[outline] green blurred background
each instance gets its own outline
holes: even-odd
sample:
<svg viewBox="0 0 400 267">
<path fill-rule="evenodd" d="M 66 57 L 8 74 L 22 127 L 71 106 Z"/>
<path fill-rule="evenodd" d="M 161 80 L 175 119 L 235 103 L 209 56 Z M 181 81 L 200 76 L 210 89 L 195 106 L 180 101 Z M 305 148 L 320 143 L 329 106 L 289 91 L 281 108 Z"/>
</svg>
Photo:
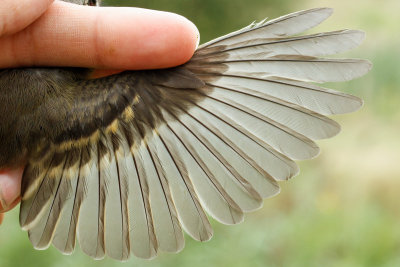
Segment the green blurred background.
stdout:
<svg viewBox="0 0 400 267">
<path fill-rule="evenodd" d="M 400 266 L 400 41 L 400 0 L 362 0 L 332 1 L 300 0 L 296 1 L 282 0 L 195 0 L 191 1 L 177 0 L 126 0 L 115 1 L 111 0 L 107 2 L 116 5 L 131 5 L 175 12 L 184 15 L 198 25 L 203 42 L 267 17 L 273 18 L 287 13 L 309 8 L 327 6 L 335 8 L 333 17 L 313 31 L 333 30 L 345 28 L 364 29 L 367 33 L 367 40 L 359 49 L 341 56 L 368 58 L 374 63 L 374 68 L 367 76 L 349 83 L 328 85 L 333 88 L 352 93 L 365 99 L 365 106 L 356 113 L 336 117 L 344 129 L 336 138 L 320 142 L 322 154 L 314 160 L 300 163 L 302 171 L 298 177 L 282 185 L 282 194 L 266 201 L 262 209 L 246 216 L 245 223 L 229 227 L 213 222 L 215 233 L 213 239 L 206 243 L 196 242 L 187 237 L 185 249 L 178 255 L 162 253 L 156 260 L 148 261 L 134 258 L 124 264 L 112 260 L 94 261 L 78 250 L 73 256 L 63 256 L 54 248 L 44 251 L 35 251 L 29 242 L 26 233 L 19 228 L 17 209 L 7 215 L 0 229 L 0 267 L 23 266 L 179 266 L 356 266 Z"/>
</svg>

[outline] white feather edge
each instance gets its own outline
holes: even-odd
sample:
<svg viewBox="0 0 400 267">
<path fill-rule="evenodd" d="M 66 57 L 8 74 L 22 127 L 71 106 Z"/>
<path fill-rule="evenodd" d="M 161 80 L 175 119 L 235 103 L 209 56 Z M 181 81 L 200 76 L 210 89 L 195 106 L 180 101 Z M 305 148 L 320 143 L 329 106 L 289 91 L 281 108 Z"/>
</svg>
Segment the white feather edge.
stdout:
<svg viewBox="0 0 400 267">
<path fill-rule="evenodd" d="M 360 45 L 365 40 L 365 32 L 357 30 L 342 30 L 336 31 L 320 33 L 309 35 L 278 38 L 266 38 L 260 37 L 222 47 L 216 47 L 212 46 L 197 50 L 193 58 L 194 61 L 200 60 L 203 61 L 212 61 L 219 56 L 223 55 L 225 60 L 259 59 L 273 57 L 277 55 L 292 55 L 316 57 L 336 54 L 350 50 Z"/>
<path fill-rule="evenodd" d="M 255 38 L 277 38 L 303 32 L 311 28 L 316 26 L 329 17 L 333 13 L 333 9 L 327 8 L 314 8 L 316 9 L 305 10 L 293 13 L 271 20 L 264 20 L 258 23 L 254 23 L 237 31 L 233 32 L 210 41 L 204 44 L 200 45 L 198 49 L 201 49 L 213 45 L 229 45 L 235 43 L 237 43 Z"/>
</svg>

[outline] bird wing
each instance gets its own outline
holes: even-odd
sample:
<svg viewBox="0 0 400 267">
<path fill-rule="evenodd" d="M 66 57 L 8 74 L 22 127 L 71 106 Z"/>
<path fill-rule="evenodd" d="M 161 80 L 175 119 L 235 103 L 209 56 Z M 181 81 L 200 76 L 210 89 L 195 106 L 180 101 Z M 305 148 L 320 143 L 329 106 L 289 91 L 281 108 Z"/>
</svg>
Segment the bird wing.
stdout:
<svg viewBox="0 0 400 267">
<path fill-rule="evenodd" d="M 53 139 L 45 140 L 32 155 L 23 177 L 20 223 L 26 229 L 34 246 L 39 249 L 47 248 L 52 242 L 63 253 L 73 253 L 76 238 L 83 251 L 94 258 L 102 258 L 106 256 L 125 261 L 131 253 L 142 258 L 153 258 L 158 251 L 177 252 L 184 247 L 183 230 L 196 240 L 205 241 L 211 238 L 213 232 L 206 214 L 225 224 L 235 224 L 243 221 L 243 214 L 261 207 L 263 199 L 276 195 L 279 191 L 278 181 L 286 180 L 296 175 L 299 171 L 295 161 L 315 157 L 320 151 L 314 140 L 332 137 L 340 131 L 339 125 L 325 116 L 355 111 L 362 106 L 362 101 L 356 97 L 321 87 L 315 83 L 346 81 L 362 76 L 370 70 L 371 63 L 356 59 L 327 59 L 318 57 L 348 50 L 358 46 L 364 38 L 364 32 L 347 30 L 300 36 L 296 35 L 317 25 L 332 13 L 331 9 L 321 8 L 298 12 L 273 20 L 260 22 L 202 45 L 187 64 L 173 69 L 144 71 L 128 71 L 108 77 L 76 83 L 77 94 L 64 115 L 65 126 Z"/>
</svg>

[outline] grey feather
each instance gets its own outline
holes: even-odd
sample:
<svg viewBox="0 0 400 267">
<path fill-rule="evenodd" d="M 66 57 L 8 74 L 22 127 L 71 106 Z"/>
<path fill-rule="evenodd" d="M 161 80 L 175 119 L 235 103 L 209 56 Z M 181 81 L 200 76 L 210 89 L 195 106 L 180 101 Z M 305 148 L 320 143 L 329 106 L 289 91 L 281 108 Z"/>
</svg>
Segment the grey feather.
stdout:
<svg viewBox="0 0 400 267">
<path fill-rule="evenodd" d="M 367 61 L 356 59 L 328 59 L 319 57 L 349 50 L 359 45 L 365 37 L 362 31 L 346 30 L 300 36 L 298 34 L 319 24 L 333 13 L 331 9 L 321 8 L 297 12 L 277 19 L 253 24 L 200 46 L 190 61 L 182 66 L 164 70 L 126 71 L 119 74 L 92 80 L 85 80 L 80 70 L 70 69 L 55 70 L 60 78 L 67 72 L 73 89 L 69 99 L 57 96 L 43 100 L 42 110 L 51 111 L 55 102 L 62 106 L 59 113 L 63 120 L 55 131 L 49 131 L 56 113 L 39 118 L 44 132 L 53 134 L 39 138 L 24 174 L 20 222 L 36 248 L 45 249 L 52 243 L 63 253 L 73 253 L 76 238 L 82 250 L 93 258 L 100 259 L 106 256 L 120 260 L 127 260 L 131 253 L 138 257 L 150 259 L 156 256 L 158 251 L 179 252 L 184 246 L 183 230 L 196 240 L 207 241 L 214 234 L 206 213 L 221 223 L 234 224 L 242 222 L 246 213 L 262 207 L 262 199 L 276 195 L 280 189 L 277 181 L 287 180 L 298 174 L 299 169 L 294 160 L 302 160 L 314 157 L 320 152 L 315 140 L 332 137 L 340 131 L 340 125 L 325 116 L 353 112 L 362 106 L 362 99 L 318 86 L 313 83 L 351 80 L 367 73 L 372 65 Z M 22 122 L 32 120 L 34 112 L 21 118 Z"/>
</svg>

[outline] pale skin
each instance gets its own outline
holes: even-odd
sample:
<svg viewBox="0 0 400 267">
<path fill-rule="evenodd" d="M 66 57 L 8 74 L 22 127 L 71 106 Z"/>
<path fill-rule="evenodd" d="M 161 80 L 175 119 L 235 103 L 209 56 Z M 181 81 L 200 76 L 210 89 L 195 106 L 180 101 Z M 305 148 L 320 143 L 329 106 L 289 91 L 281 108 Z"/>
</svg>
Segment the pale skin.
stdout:
<svg viewBox="0 0 400 267">
<path fill-rule="evenodd" d="M 95 76 L 101 76 L 127 69 L 135 70 L 172 67 L 188 61 L 193 54 L 198 43 L 199 35 L 196 27 L 190 21 L 176 14 L 135 8 L 100 8 L 79 6 L 59 1 L 49 0 L 2 0 L 0 8 L 0 68 L 5 68 L 29 66 L 75 66 L 93 68 L 97 69 Z M 3 219 L 4 213 L 15 207 L 20 202 L 20 186 L 24 165 L 16 169 L 0 170 L 0 225 Z"/>
</svg>

